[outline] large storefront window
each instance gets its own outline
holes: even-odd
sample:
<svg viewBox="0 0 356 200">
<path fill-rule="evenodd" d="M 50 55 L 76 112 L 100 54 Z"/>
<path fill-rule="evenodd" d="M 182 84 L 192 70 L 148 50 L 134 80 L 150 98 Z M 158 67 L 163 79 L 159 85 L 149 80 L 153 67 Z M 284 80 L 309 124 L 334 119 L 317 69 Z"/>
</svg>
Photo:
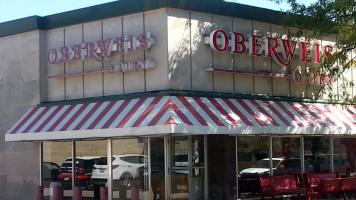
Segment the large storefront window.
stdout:
<svg viewBox="0 0 356 200">
<path fill-rule="evenodd" d="M 204 136 L 192 136 L 192 141 L 191 150 L 192 154 L 191 159 L 192 168 L 191 177 L 191 199 L 194 200 L 199 200 L 204 199 L 204 194 L 205 194 L 204 190 L 205 174 L 206 170 L 205 169 L 205 143 Z"/>
<path fill-rule="evenodd" d="M 177 199 L 189 199 L 189 165 L 188 167 L 189 160 L 188 147 L 189 149 L 188 142 L 188 137 L 171 137 L 171 168 L 170 172 L 171 182 L 171 191 L 170 198 L 174 200 Z"/>
<path fill-rule="evenodd" d="M 321 137 L 312 136 L 308 137 L 304 137 L 304 158 L 305 162 L 306 162 L 313 166 L 313 172 L 316 173 L 324 173 L 331 172 L 330 147 L 330 138 L 328 137 Z"/>
<path fill-rule="evenodd" d="M 170 173 L 169 173 L 171 182 L 170 183 L 170 199 L 174 199 L 178 200 L 183 199 L 199 200 L 205 198 L 205 182 L 206 178 L 205 159 L 205 140 L 204 136 L 185 136 L 181 137 L 171 137 L 170 148 Z"/>
<path fill-rule="evenodd" d="M 269 165 L 269 137 L 264 137 L 256 136 L 254 137 L 248 136 L 244 137 L 238 137 L 237 141 L 238 169 L 238 189 L 240 198 L 249 198 L 258 196 L 259 190 L 257 179 L 259 175 L 269 175 L 270 168 Z"/>
<path fill-rule="evenodd" d="M 148 172 L 148 164 L 149 160 L 148 153 L 148 138 L 136 138 L 134 139 L 122 139 L 112 140 L 112 180 L 113 200 L 140 199 L 150 199 L 148 195 L 151 195 L 149 191 L 148 184 L 149 179 Z"/>
<path fill-rule="evenodd" d="M 106 163 L 107 155 L 107 147 L 106 149 L 107 144 L 106 140 L 98 140 L 94 141 L 77 141 L 76 144 L 75 155 L 76 153 L 76 179 L 75 186 L 82 188 L 82 194 L 83 198 L 95 197 L 95 199 L 99 199 L 100 195 L 100 192 L 98 188 L 94 186 L 93 180 L 97 180 L 97 172 L 99 167 L 102 163 Z M 71 184 L 70 182 L 66 184 Z"/>
<path fill-rule="evenodd" d="M 333 141 L 333 148 L 334 152 L 333 153 L 334 171 L 338 173 L 342 177 L 356 176 L 355 170 L 356 150 L 356 142 L 354 138 L 334 138 Z"/>
<path fill-rule="evenodd" d="M 43 153 L 42 174 L 44 190 L 44 195 L 45 199 L 50 199 L 51 193 L 50 186 L 58 183 L 62 184 L 63 189 L 64 189 L 63 193 L 64 197 L 72 197 L 73 193 L 71 186 L 71 175 L 71 171 L 66 170 L 69 165 L 71 166 L 70 160 L 72 155 L 72 142 L 43 142 Z M 69 185 L 63 185 L 69 181 L 70 183 Z"/>
<path fill-rule="evenodd" d="M 272 169 L 273 176 L 282 175 L 292 175 L 296 174 L 297 175 L 302 173 L 302 161 L 300 156 L 301 152 L 300 141 L 300 137 L 272 137 L 272 155 L 273 171 Z M 309 165 L 305 165 L 306 172 L 311 172 L 313 167 Z"/>
<path fill-rule="evenodd" d="M 239 198 L 250 198 L 259 196 L 258 177 L 263 176 L 272 176 L 295 174 L 302 174 L 302 161 L 300 157 L 301 152 L 300 141 L 301 141 L 300 137 L 266 137 L 254 136 L 256 137 L 247 136 L 245 137 L 238 137 L 237 150 L 238 164 Z M 270 157 L 270 150 L 271 152 L 271 160 Z M 312 170 L 311 166 L 308 167 Z"/>
</svg>

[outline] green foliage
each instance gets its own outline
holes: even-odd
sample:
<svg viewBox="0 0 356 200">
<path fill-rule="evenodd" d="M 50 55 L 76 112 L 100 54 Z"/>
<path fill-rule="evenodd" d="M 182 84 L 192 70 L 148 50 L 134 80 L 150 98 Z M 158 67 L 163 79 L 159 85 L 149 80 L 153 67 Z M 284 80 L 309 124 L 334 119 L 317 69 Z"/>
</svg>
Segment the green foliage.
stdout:
<svg viewBox="0 0 356 200">
<path fill-rule="evenodd" d="M 308 6 L 298 3 L 297 0 L 273 0 L 274 2 L 279 3 L 283 1 L 289 3 L 290 9 L 285 16 L 285 23 L 291 26 L 298 28 L 298 36 L 306 36 L 305 31 L 310 31 L 313 33 L 310 38 L 325 38 L 326 36 L 335 35 L 337 40 L 333 50 L 333 57 L 328 57 L 324 56 L 321 65 L 318 69 L 313 69 L 325 75 L 330 75 L 336 79 L 337 79 L 338 87 L 335 93 L 335 87 L 331 93 L 332 88 L 325 87 L 321 89 L 319 96 L 320 97 L 327 93 L 330 100 L 342 100 L 347 102 L 356 103 L 355 94 L 351 94 L 352 89 L 349 89 L 355 85 L 351 82 L 351 79 L 344 76 L 345 72 L 355 67 L 356 47 L 356 26 L 355 22 L 356 16 L 356 4 L 354 0 L 320 0 L 315 3 Z"/>
</svg>

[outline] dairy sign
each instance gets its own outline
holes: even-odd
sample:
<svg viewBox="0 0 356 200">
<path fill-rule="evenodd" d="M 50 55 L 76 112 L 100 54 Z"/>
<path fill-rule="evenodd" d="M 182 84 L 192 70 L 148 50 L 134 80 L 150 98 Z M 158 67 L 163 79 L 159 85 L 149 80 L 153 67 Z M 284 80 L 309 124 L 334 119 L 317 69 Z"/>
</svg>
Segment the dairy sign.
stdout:
<svg viewBox="0 0 356 200">
<path fill-rule="evenodd" d="M 258 35 L 245 35 L 239 32 L 232 32 L 228 33 L 220 29 L 211 32 L 209 37 L 205 39 L 206 44 L 209 44 L 212 49 L 218 52 L 226 52 L 228 51 L 233 54 L 247 54 L 251 56 L 271 58 L 282 67 L 286 67 L 290 66 L 292 59 L 297 59 L 302 62 L 320 64 L 321 62 L 321 56 L 332 57 L 333 46 L 329 45 L 323 46 L 319 44 L 313 44 L 309 42 L 298 42 L 293 40 L 279 39 L 272 37 L 265 37 Z M 319 74 L 312 74 L 312 77 L 304 78 L 300 70 L 299 70 L 292 73 L 292 75 L 280 76 L 279 77 L 290 77 L 298 84 L 308 79 L 311 84 L 320 85 L 332 85 L 332 77 Z M 278 77 L 275 73 L 270 76 Z M 253 72 L 247 72 L 253 75 Z M 259 75 L 258 71 L 255 75 Z"/>
<path fill-rule="evenodd" d="M 53 64 L 70 62 L 75 61 L 83 61 L 89 59 L 93 59 L 99 62 L 104 62 L 109 57 L 114 55 L 123 54 L 128 54 L 143 51 L 151 48 L 155 43 L 155 39 L 151 36 L 150 32 L 145 32 L 138 35 L 134 35 L 124 36 L 113 38 L 84 43 L 75 44 L 70 46 L 64 46 L 56 49 L 52 49 L 48 50 L 47 55 L 47 59 L 48 63 Z M 137 71 L 141 70 L 154 68 L 154 61 L 150 59 L 144 60 L 138 60 L 130 61 L 123 63 L 110 63 L 107 67 L 103 69 L 101 68 L 97 70 L 86 71 L 79 73 L 58 75 L 49 77 L 49 78 L 53 78 L 66 77 L 86 74 L 104 72 L 108 72 L 113 73 L 122 72 Z"/>
</svg>

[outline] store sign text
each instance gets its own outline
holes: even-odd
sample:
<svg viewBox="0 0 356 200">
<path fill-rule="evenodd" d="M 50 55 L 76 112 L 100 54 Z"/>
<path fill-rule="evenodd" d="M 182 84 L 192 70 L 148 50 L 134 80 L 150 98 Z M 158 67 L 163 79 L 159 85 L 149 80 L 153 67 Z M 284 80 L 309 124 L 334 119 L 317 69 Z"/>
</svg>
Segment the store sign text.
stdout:
<svg viewBox="0 0 356 200">
<path fill-rule="evenodd" d="M 270 37 L 263 37 L 259 35 L 250 35 L 246 36 L 242 33 L 238 32 L 233 32 L 227 33 L 220 29 L 211 32 L 209 37 L 206 38 L 205 43 L 210 45 L 212 49 L 218 52 L 227 52 L 230 48 L 230 53 L 235 54 L 247 54 L 251 56 L 271 58 L 282 67 L 290 66 L 291 62 L 295 55 L 299 54 L 299 61 L 309 63 L 321 64 L 321 56 L 324 55 L 328 57 L 332 57 L 333 46 L 329 45 L 323 46 L 319 44 L 313 44 L 309 42 L 298 42 L 293 40 L 281 39 Z M 296 71 L 292 73 L 292 78 L 296 84 L 297 83 L 308 82 L 315 85 L 332 85 L 332 77 L 314 73 L 310 78 L 303 77 L 301 72 Z M 295 50 L 299 49 L 299 51 Z"/>
<path fill-rule="evenodd" d="M 272 58 L 279 64 L 283 66 L 289 66 L 293 58 L 296 53 L 297 46 L 299 46 L 299 57 L 300 61 L 304 62 L 308 62 L 321 63 L 320 57 L 322 56 L 321 52 L 327 56 L 332 56 L 333 46 L 327 45 L 323 47 L 319 44 L 313 44 L 313 45 L 309 42 L 299 42 L 291 40 L 283 39 L 279 39 L 271 37 L 263 37 L 259 35 L 248 35 L 248 37 L 241 33 L 237 32 L 231 32 L 228 34 L 221 29 L 213 31 L 210 35 L 209 43 L 211 48 L 216 51 L 221 52 L 226 52 L 230 47 L 230 53 L 237 54 L 245 54 L 248 49 L 248 54 L 252 56 L 265 57 Z M 278 54 L 280 52 L 282 56 Z"/>
<path fill-rule="evenodd" d="M 132 35 L 119 37 L 113 39 L 109 39 L 101 40 L 94 42 L 83 43 L 77 44 L 70 46 L 64 46 L 57 49 L 50 49 L 47 54 L 47 61 L 51 64 L 63 63 L 73 61 L 83 61 L 87 59 L 93 59 L 99 62 L 104 62 L 109 56 L 117 54 L 126 54 L 143 51 L 151 48 L 155 43 L 155 39 L 151 36 L 150 32 L 145 32 L 136 36 Z M 146 69 L 154 68 L 154 64 L 153 60 L 142 60 L 140 61 L 132 61 L 124 63 L 114 64 L 110 64 L 108 68 L 108 72 L 124 72 L 141 70 Z"/>
</svg>

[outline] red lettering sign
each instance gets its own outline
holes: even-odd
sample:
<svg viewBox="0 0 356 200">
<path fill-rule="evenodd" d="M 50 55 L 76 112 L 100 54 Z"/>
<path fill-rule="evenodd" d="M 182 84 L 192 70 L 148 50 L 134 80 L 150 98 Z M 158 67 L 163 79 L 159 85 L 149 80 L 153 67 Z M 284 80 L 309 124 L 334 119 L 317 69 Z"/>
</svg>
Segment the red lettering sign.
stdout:
<svg viewBox="0 0 356 200">
<path fill-rule="evenodd" d="M 47 55 L 47 59 L 50 64 L 55 64 L 61 62 L 65 62 L 81 60 L 83 61 L 86 59 L 92 58 L 99 62 L 103 62 L 107 56 L 110 56 L 113 51 L 119 54 L 125 54 L 138 51 L 143 51 L 150 48 L 154 42 L 154 41 L 149 32 L 145 32 L 138 35 L 137 37 L 133 35 L 128 36 L 118 37 L 114 39 L 110 39 L 100 40 L 96 42 L 91 42 L 79 44 L 76 44 L 71 47 L 64 46 L 58 49 L 50 49 Z M 228 45 L 228 40 L 225 44 Z M 116 44 L 113 44 L 115 40 Z"/>
<path fill-rule="evenodd" d="M 264 56 L 269 58 L 273 58 L 277 63 L 284 67 L 289 66 L 294 57 L 298 42 L 296 41 L 284 39 L 279 39 L 271 37 L 263 37 L 259 35 L 250 35 L 247 42 L 245 35 L 241 33 L 237 32 L 232 32 L 228 34 L 222 30 L 219 29 L 212 32 L 207 43 L 209 43 L 211 48 L 216 51 L 221 52 L 227 51 L 230 46 L 231 50 L 230 53 L 237 54 L 242 54 L 246 52 L 248 47 L 248 54 L 252 56 Z M 321 63 L 320 59 L 321 55 L 320 51 L 321 47 L 319 44 L 312 44 L 308 42 L 299 42 L 299 55 L 300 61 L 305 62 L 309 62 L 313 59 L 314 63 Z M 333 47 L 327 44 L 324 48 L 323 53 L 327 56 L 332 56 Z M 312 53 L 311 49 L 315 50 Z"/>
</svg>

